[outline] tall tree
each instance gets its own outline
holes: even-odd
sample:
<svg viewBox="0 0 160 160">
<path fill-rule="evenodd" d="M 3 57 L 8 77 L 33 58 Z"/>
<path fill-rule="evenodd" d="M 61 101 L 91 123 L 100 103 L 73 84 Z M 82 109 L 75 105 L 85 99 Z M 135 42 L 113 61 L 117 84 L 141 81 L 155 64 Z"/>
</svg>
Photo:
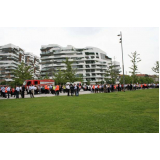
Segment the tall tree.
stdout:
<svg viewBox="0 0 160 160">
<path fill-rule="evenodd" d="M 14 81 L 15 79 L 15 84 L 20 85 L 22 85 L 25 80 L 28 79 L 32 79 L 32 75 L 33 69 L 32 71 L 31 66 L 25 66 L 24 62 L 21 62 L 21 64 L 17 66 L 19 67 L 17 69 L 13 71 L 14 77 L 15 75 Z"/>
<path fill-rule="evenodd" d="M 71 66 L 73 62 L 69 61 L 67 57 L 65 62 L 64 60 L 63 63 L 65 63 L 66 67 L 66 70 L 64 70 L 64 77 L 67 82 L 75 82 L 77 80 L 75 75 L 76 71 L 76 70 L 71 67 L 73 66 Z"/>
<path fill-rule="evenodd" d="M 106 83 L 111 84 L 115 84 L 117 78 L 120 72 L 119 69 L 118 70 L 115 64 L 116 63 L 111 60 L 111 63 L 110 61 L 109 66 L 106 71 L 105 78 Z"/>
<path fill-rule="evenodd" d="M 153 67 L 152 66 L 152 70 L 156 73 L 159 73 L 159 60 L 158 62 L 157 60 L 155 65 L 157 66 Z"/>
<path fill-rule="evenodd" d="M 137 70 L 138 72 L 138 67 L 137 62 L 138 64 L 141 60 L 139 56 L 141 55 L 139 54 L 137 54 L 136 50 L 133 54 L 132 52 L 131 55 L 127 55 L 131 58 L 132 66 L 128 68 L 132 69 L 131 70 L 130 72 L 132 76 L 132 82 L 135 83 L 137 82 L 135 82 L 136 76 L 137 72 L 138 74 Z"/>
<path fill-rule="evenodd" d="M 56 84 L 65 84 L 66 82 L 65 78 L 64 77 L 64 72 L 60 70 L 56 73 L 53 73 L 54 79 Z"/>
<path fill-rule="evenodd" d="M 125 75 L 124 74 L 125 84 L 131 84 L 132 82 L 132 80 L 131 76 L 127 75 Z M 123 84 L 123 76 L 121 76 L 120 83 Z"/>
</svg>

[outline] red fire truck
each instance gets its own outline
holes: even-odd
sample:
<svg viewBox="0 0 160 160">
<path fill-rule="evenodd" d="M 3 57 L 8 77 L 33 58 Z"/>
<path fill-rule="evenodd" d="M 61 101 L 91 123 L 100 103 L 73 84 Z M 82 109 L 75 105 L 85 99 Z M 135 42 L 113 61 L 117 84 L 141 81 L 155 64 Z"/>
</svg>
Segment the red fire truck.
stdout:
<svg viewBox="0 0 160 160">
<path fill-rule="evenodd" d="M 38 85 L 42 86 L 47 85 L 55 85 L 55 81 L 50 79 L 45 79 L 43 80 L 25 80 L 23 84 L 25 87 L 32 85 Z"/>
</svg>

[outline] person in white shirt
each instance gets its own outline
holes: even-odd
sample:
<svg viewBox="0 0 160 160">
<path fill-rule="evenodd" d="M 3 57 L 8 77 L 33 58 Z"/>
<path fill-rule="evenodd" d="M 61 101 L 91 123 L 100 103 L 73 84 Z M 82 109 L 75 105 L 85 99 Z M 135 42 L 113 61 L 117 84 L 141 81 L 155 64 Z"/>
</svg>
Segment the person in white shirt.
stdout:
<svg viewBox="0 0 160 160">
<path fill-rule="evenodd" d="M 19 86 L 16 86 L 16 98 L 19 98 L 19 93 L 20 89 Z"/>
<path fill-rule="evenodd" d="M 29 86 L 29 92 L 31 98 L 31 90 L 32 86 Z"/>
<path fill-rule="evenodd" d="M 76 84 L 74 84 L 74 88 L 75 96 L 77 95 L 77 88 Z"/>
<path fill-rule="evenodd" d="M 30 97 L 33 98 L 34 98 L 34 92 L 35 88 L 32 84 L 31 88 L 31 92 Z"/>
<path fill-rule="evenodd" d="M 7 89 L 8 99 L 9 97 L 10 91 L 10 87 L 8 85 Z"/>
<path fill-rule="evenodd" d="M 71 96 L 69 95 L 70 89 L 70 87 L 68 83 L 66 86 L 66 91 L 67 89 L 68 96 Z"/>
</svg>

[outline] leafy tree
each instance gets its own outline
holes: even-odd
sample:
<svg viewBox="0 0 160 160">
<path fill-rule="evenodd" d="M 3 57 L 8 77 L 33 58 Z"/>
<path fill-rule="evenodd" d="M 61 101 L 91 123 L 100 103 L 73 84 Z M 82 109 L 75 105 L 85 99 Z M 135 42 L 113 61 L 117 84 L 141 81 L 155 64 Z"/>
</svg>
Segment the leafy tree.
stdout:
<svg viewBox="0 0 160 160">
<path fill-rule="evenodd" d="M 115 82 L 120 72 L 119 69 L 116 69 L 116 65 L 112 62 L 112 59 L 110 64 L 109 62 L 109 66 L 106 71 L 105 78 L 106 83 L 111 84 L 115 84 Z"/>
<path fill-rule="evenodd" d="M 60 70 L 56 73 L 53 73 L 54 79 L 56 84 L 65 84 L 67 82 L 64 77 L 64 72 Z"/>
<path fill-rule="evenodd" d="M 41 78 L 44 79 L 49 79 L 48 73 L 45 73 L 47 74 L 43 77 Z"/>
<path fill-rule="evenodd" d="M 76 76 L 76 80 L 74 81 L 79 81 L 83 83 L 83 74 L 79 74 L 81 75 Z"/>
<path fill-rule="evenodd" d="M 66 66 L 66 68 L 68 69 L 64 70 L 64 78 L 66 81 L 67 82 L 75 82 L 77 79 L 75 75 L 76 71 L 76 70 L 71 67 L 73 66 L 71 66 L 73 62 L 70 62 L 67 57 L 65 62 L 64 60 L 63 62 Z"/>
<path fill-rule="evenodd" d="M 138 72 L 138 67 L 137 62 L 138 64 L 141 60 L 139 56 L 141 54 L 137 54 L 136 50 L 133 54 L 132 52 L 131 55 L 127 55 L 131 58 L 132 66 L 128 68 L 132 69 L 131 70 L 130 72 L 132 76 L 132 79 L 133 83 L 136 83 L 136 74 L 138 73 L 137 70 Z"/>
<path fill-rule="evenodd" d="M 132 77 L 128 75 L 124 75 L 125 83 L 126 84 L 131 84 L 132 82 Z M 121 76 L 120 83 L 123 84 L 123 76 Z"/>
<path fill-rule="evenodd" d="M 152 66 L 152 70 L 156 73 L 159 73 L 159 60 L 158 62 L 157 60 L 155 65 L 157 66 L 153 67 Z"/>
<path fill-rule="evenodd" d="M 147 84 L 154 83 L 154 80 L 152 78 L 148 77 L 139 77 L 138 80 L 139 85 L 140 84 L 147 83 Z"/>
<path fill-rule="evenodd" d="M 87 79 L 86 85 L 90 85 L 90 81 L 88 80 Z"/>
<path fill-rule="evenodd" d="M 145 77 L 139 77 L 138 79 L 138 83 L 141 84 L 145 83 Z"/>
<path fill-rule="evenodd" d="M 15 75 L 14 81 L 15 79 L 15 84 L 18 85 L 22 85 L 24 81 L 28 79 L 32 79 L 32 74 L 33 70 L 31 70 L 31 66 L 25 66 L 24 62 L 21 62 L 21 64 L 17 66 L 19 67 L 17 69 L 13 71 L 14 77 Z"/>
</svg>

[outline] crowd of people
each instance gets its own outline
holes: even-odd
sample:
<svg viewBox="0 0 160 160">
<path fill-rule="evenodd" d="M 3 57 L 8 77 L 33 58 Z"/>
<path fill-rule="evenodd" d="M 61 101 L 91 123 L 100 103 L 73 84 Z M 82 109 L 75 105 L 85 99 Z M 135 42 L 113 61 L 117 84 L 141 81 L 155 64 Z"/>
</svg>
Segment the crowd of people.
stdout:
<svg viewBox="0 0 160 160">
<path fill-rule="evenodd" d="M 133 90 L 149 88 L 159 88 L 159 84 L 154 84 L 125 84 L 124 87 L 120 84 L 103 84 L 87 85 L 75 84 L 57 85 L 46 85 L 42 86 L 38 85 L 34 86 L 32 85 L 25 87 L 24 85 L 22 86 L 17 86 L 12 88 L 9 86 L 1 86 L 0 89 L 1 96 L 5 98 L 9 98 L 13 96 L 18 99 L 21 95 L 21 98 L 25 98 L 25 94 L 29 94 L 31 98 L 34 98 L 34 95 L 37 94 L 52 94 L 58 96 L 59 96 L 60 93 L 67 93 L 67 96 L 79 96 L 79 92 L 81 89 L 85 91 L 89 91 L 93 93 L 100 93 L 105 92 L 103 93 L 108 93 L 116 91 L 128 90 Z"/>
<path fill-rule="evenodd" d="M 125 89 L 126 90 L 135 90 L 139 89 L 152 88 L 159 88 L 159 84 L 154 84 L 155 83 L 151 84 L 125 84 L 123 88 L 123 84 L 104 84 L 100 85 L 102 84 L 96 85 L 83 85 L 82 87 L 84 91 L 90 91 L 95 93 L 102 92 L 108 93 L 111 92 L 117 91 L 121 91 Z"/>
<path fill-rule="evenodd" d="M 35 94 L 52 94 L 58 96 L 59 96 L 60 93 L 67 93 L 67 97 L 68 96 L 72 95 L 70 96 L 76 95 L 74 96 L 79 96 L 79 92 L 81 88 L 81 84 L 68 84 L 64 85 L 46 85 L 42 86 L 38 85 L 32 85 L 25 87 L 24 85 L 22 86 L 17 86 L 14 88 L 13 86 L 12 88 L 9 86 L 1 86 L 0 89 L 1 96 L 5 98 L 10 98 L 10 96 L 12 97 L 19 98 L 21 94 L 21 98 L 25 98 L 26 93 L 27 94 L 30 94 L 30 97 L 33 98 Z"/>
</svg>

